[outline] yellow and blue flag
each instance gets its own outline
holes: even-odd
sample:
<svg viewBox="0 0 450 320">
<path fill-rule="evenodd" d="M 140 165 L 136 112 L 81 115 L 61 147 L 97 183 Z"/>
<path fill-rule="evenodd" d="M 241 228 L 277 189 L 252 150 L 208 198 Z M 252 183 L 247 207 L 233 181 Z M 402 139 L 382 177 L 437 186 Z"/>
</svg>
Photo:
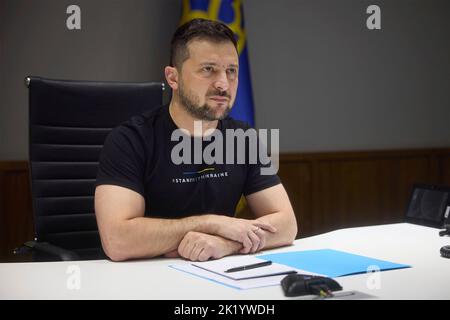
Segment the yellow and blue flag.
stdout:
<svg viewBox="0 0 450 320">
<path fill-rule="evenodd" d="M 183 6 L 180 24 L 183 24 L 195 18 L 201 18 L 223 22 L 233 31 L 237 38 L 239 58 L 239 84 L 236 99 L 230 115 L 235 119 L 245 121 L 254 127 L 254 112 L 252 90 L 246 36 L 244 25 L 243 9 L 241 0 L 183 0 Z"/>
</svg>

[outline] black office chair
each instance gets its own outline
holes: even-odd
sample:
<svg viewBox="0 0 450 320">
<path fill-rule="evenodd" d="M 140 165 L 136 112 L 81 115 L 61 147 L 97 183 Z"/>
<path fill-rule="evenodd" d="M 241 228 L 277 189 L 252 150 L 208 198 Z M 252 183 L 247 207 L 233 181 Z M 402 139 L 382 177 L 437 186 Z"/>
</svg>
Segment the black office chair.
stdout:
<svg viewBox="0 0 450 320">
<path fill-rule="evenodd" d="M 140 83 L 102 82 L 57 80 L 29 76 L 26 80 L 29 90 L 29 151 L 33 210 L 34 214 L 35 240 L 27 242 L 22 248 L 33 248 L 33 261 L 102 259 L 106 257 L 102 249 L 94 211 L 94 191 L 99 157 L 105 138 L 113 128 L 135 115 L 142 113 L 162 104 L 163 84 L 154 82 Z"/>
</svg>

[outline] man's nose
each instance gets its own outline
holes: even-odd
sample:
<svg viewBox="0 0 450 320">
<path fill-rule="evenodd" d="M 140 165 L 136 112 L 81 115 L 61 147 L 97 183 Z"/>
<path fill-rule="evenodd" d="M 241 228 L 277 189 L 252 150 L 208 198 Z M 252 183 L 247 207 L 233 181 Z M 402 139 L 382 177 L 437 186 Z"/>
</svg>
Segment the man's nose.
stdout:
<svg viewBox="0 0 450 320">
<path fill-rule="evenodd" d="M 227 91 L 229 87 L 229 83 L 226 71 L 220 71 L 222 72 L 218 72 L 217 78 L 215 79 L 214 86 L 217 90 L 223 91 Z"/>
</svg>

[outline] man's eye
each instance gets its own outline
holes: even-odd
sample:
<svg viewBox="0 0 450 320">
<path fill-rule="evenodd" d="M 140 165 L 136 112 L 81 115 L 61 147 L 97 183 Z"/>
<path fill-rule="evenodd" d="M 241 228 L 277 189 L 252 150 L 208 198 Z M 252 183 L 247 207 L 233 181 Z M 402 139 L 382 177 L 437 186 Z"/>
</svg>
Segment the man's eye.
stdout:
<svg viewBox="0 0 450 320">
<path fill-rule="evenodd" d="M 214 71 L 213 67 L 209 66 L 206 66 L 202 68 L 202 70 L 209 73 Z"/>
<path fill-rule="evenodd" d="M 237 72 L 237 70 L 235 69 L 228 69 L 228 73 L 231 74 L 236 74 Z"/>
</svg>

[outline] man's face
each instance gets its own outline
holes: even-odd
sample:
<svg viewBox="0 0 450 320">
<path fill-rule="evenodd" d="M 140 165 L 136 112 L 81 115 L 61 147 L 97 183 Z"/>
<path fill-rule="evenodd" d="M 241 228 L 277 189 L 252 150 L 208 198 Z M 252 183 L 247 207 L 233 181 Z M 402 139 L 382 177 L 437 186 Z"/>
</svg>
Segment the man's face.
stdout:
<svg viewBox="0 0 450 320">
<path fill-rule="evenodd" d="M 178 94 L 182 105 L 197 119 L 211 121 L 223 119 L 227 116 L 231 109 L 235 99 L 238 85 L 238 64 L 239 58 L 236 50 L 234 46 L 231 42 L 221 42 L 217 43 L 206 40 L 193 40 L 188 44 L 189 58 L 183 63 L 179 82 Z"/>
</svg>

